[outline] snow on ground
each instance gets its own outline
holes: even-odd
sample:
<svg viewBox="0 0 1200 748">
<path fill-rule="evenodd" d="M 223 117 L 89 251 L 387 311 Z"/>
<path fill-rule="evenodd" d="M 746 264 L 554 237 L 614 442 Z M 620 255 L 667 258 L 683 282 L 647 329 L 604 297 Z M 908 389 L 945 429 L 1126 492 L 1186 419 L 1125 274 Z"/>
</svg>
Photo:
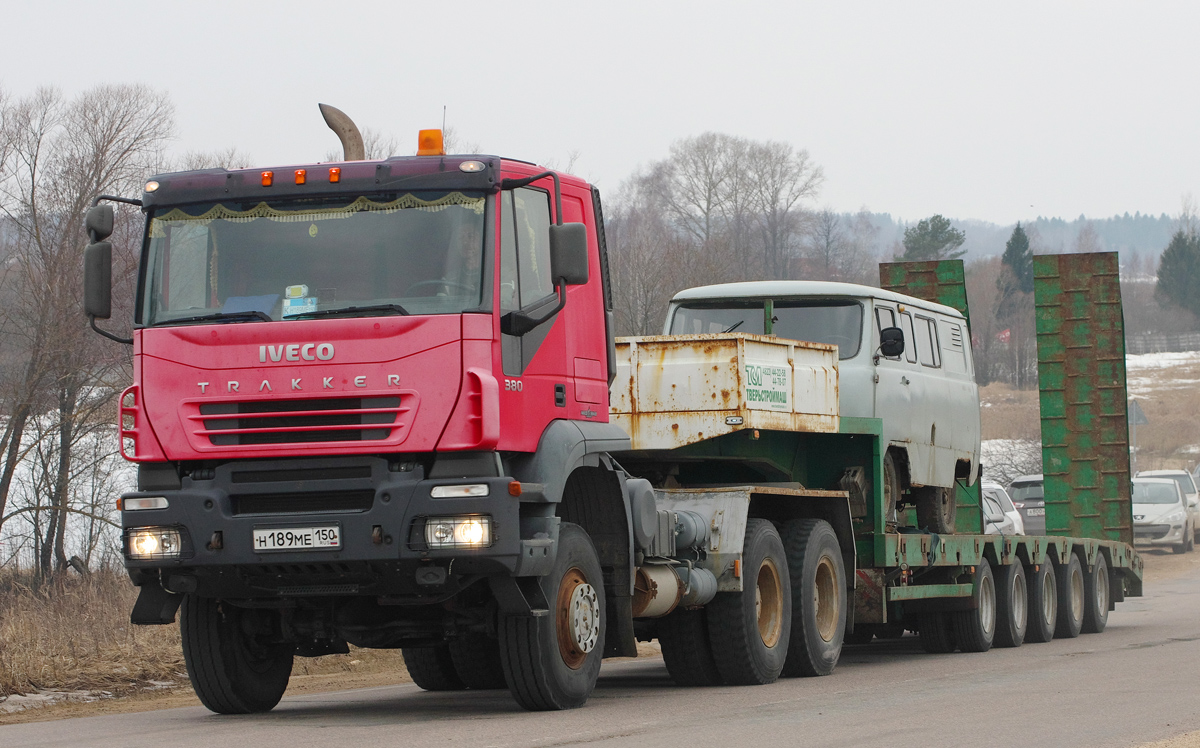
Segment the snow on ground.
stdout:
<svg viewBox="0 0 1200 748">
<path fill-rule="evenodd" d="M 1131 372 L 1143 370 L 1164 369 L 1185 365 L 1200 365 L 1200 351 L 1186 351 L 1184 352 L 1166 352 L 1137 355 L 1127 355 L 1126 360 L 1126 366 L 1127 372 Z"/>
</svg>

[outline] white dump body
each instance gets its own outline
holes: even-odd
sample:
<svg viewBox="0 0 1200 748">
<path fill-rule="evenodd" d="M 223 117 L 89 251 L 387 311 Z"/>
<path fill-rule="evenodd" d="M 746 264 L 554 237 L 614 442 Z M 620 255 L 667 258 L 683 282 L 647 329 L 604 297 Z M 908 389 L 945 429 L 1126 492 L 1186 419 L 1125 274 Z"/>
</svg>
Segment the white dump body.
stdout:
<svg viewBox="0 0 1200 748">
<path fill-rule="evenodd" d="M 838 358 L 836 346 L 740 333 L 633 337 L 616 339 L 616 376 L 611 388 L 610 420 L 630 434 L 634 450 L 671 449 L 744 429 L 837 433 L 839 429 L 838 388 Z"/>
</svg>

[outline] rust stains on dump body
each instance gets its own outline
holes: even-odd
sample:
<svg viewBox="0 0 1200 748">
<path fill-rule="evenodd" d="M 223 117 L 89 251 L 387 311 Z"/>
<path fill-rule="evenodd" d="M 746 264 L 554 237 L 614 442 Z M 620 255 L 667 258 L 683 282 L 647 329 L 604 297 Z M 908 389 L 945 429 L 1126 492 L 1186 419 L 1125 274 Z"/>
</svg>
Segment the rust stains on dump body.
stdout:
<svg viewBox="0 0 1200 748">
<path fill-rule="evenodd" d="M 838 358 L 836 346 L 741 333 L 617 338 L 616 377 L 612 385 L 610 419 L 631 434 L 633 449 L 672 449 L 743 429 L 836 433 L 839 428 L 838 395 Z"/>
</svg>

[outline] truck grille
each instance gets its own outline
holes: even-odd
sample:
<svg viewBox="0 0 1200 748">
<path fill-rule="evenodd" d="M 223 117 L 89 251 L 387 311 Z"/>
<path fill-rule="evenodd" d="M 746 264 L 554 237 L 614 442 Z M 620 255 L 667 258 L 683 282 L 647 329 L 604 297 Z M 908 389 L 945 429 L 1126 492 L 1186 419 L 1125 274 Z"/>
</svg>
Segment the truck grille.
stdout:
<svg viewBox="0 0 1200 748">
<path fill-rule="evenodd" d="M 387 440 L 395 429 L 403 428 L 399 416 L 409 410 L 398 396 L 367 398 L 330 398 L 322 399 L 205 403 L 199 405 L 198 414 L 190 415 L 197 435 L 206 438 L 212 445 L 221 446 Z"/>
<path fill-rule="evenodd" d="M 294 493 L 252 494 L 233 494 L 230 497 L 233 515 L 256 515 L 364 512 L 372 508 L 374 497 L 374 490 Z"/>
</svg>

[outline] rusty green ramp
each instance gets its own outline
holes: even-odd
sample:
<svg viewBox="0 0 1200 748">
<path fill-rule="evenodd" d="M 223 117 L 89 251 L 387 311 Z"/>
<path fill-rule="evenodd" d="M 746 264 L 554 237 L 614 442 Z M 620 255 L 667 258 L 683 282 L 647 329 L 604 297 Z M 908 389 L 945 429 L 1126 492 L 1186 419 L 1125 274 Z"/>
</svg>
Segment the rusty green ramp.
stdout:
<svg viewBox="0 0 1200 748">
<path fill-rule="evenodd" d="M 964 262 L 956 260 L 883 263 L 879 264 L 880 288 L 948 306 L 957 310 L 966 318 L 969 338 L 970 318 L 965 283 Z M 957 491 L 956 533 L 981 534 L 983 530 L 979 481 L 969 487 L 959 480 Z"/>
<path fill-rule="evenodd" d="M 1043 465 L 1047 534 L 1133 542 L 1124 335 L 1117 252 L 1035 256 L 1033 260 Z"/>
</svg>

